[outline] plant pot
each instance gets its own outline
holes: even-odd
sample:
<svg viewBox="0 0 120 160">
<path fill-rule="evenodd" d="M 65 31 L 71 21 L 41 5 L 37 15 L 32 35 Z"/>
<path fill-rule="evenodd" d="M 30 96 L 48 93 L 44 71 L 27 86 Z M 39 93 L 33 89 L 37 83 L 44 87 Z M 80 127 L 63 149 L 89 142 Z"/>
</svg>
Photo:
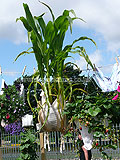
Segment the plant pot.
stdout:
<svg viewBox="0 0 120 160">
<path fill-rule="evenodd" d="M 23 118 L 22 116 L 22 127 L 26 127 L 33 126 L 33 115 L 26 114 Z"/>
<path fill-rule="evenodd" d="M 45 126 L 44 124 L 42 131 L 43 130 L 47 132 L 54 131 L 61 131 L 64 129 L 62 128 L 66 126 L 66 117 L 64 116 L 62 116 L 62 98 L 60 94 L 59 99 L 58 101 L 57 99 L 57 97 L 51 105 L 50 103 L 49 114 L 48 119 L 47 116 L 48 112 L 48 105 L 46 103 L 46 97 L 44 93 L 44 91 L 42 91 L 41 95 L 40 93 L 41 99 L 42 108 L 39 112 L 38 117 L 38 121 L 41 125 L 41 127 L 44 123 L 46 119 L 47 118 L 47 122 L 46 120 Z M 65 100 L 64 102 L 64 107 L 65 105 Z M 59 107 L 59 111 L 58 109 Z"/>
</svg>

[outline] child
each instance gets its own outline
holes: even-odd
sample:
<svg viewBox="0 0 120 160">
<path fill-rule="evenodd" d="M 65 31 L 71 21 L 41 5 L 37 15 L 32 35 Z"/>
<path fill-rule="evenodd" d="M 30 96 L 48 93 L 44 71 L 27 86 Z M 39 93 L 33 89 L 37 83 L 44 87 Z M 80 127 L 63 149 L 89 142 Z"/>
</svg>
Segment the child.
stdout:
<svg viewBox="0 0 120 160">
<path fill-rule="evenodd" d="M 92 154 L 91 153 L 91 149 L 89 150 L 86 149 L 84 144 L 82 138 L 80 131 L 79 132 L 78 138 L 80 141 L 80 160 L 91 160 Z"/>
</svg>

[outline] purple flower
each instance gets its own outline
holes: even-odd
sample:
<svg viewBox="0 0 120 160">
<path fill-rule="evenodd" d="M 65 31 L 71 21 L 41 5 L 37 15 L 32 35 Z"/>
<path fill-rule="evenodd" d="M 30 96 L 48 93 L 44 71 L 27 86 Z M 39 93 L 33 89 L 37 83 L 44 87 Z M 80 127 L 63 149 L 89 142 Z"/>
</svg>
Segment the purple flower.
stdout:
<svg viewBox="0 0 120 160">
<path fill-rule="evenodd" d="M 10 96 L 7 94 L 6 93 L 6 97 L 9 101 L 10 100 Z"/>
<path fill-rule="evenodd" d="M 17 84 L 15 85 L 17 90 L 20 91 L 21 87 L 20 84 Z"/>
<path fill-rule="evenodd" d="M 16 122 L 9 124 L 5 126 L 5 131 L 8 133 L 13 134 L 11 135 L 18 134 L 16 135 L 21 134 L 19 133 L 25 131 L 23 129 L 20 121 L 16 121 Z"/>
</svg>

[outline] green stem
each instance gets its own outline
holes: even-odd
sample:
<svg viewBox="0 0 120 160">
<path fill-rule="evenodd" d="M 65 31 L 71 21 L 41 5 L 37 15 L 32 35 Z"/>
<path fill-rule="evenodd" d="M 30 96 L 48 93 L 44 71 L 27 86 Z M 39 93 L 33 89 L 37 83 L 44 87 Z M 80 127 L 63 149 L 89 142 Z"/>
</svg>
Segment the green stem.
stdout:
<svg viewBox="0 0 120 160">
<path fill-rule="evenodd" d="M 51 104 L 52 102 L 52 95 L 51 91 L 50 78 L 48 71 L 47 73 L 47 80 L 48 86 L 49 98 Z"/>
</svg>

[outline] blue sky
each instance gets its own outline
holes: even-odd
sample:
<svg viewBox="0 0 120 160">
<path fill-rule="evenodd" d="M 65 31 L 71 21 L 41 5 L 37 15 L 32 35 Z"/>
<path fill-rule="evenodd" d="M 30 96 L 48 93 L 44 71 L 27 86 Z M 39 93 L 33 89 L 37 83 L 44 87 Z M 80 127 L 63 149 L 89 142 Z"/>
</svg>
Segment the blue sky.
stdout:
<svg viewBox="0 0 120 160">
<path fill-rule="evenodd" d="M 74 1 L 70 0 L 42 0 L 46 3 L 52 8 L 54 13 L 56 17 L 62 13 L 64 9 L 73 9 L 78 17 L 82 18 L 87 22 L 85 23 L 77 19 L 73 25 L 73 32 L 71 36 L 68 30 L 65 40 L 64 44 L 71 44 L 73 40 L 82 36 L 87 36 L 93 39 L 97 44 L 97 49 L 91 42 L 85 41 L 78 44 L 85 47 L 88 55 L 89 55 L 92 62 L 96 64 L 96 66 L 103 66 L 102 71 L 107 75 L 111 73 L 112 66 L 115 62 L 115 56 L 119 55 L 120 45 L 120 34 L 119 29 L 120 23 L 119 18 L 120 20 L 120 1 L 118 0 L 112 1 L 114 0 L 103 0 L 99 1 L 93 0 L 78 0 Z M 21 22 L 16 22 L 16 18 L 21 17 L 19 16 L 24 16 L 24 12 L 23 8 L 22 3 L 27 3 L 32 11 L 33 15 L 39 15 L 46 11 L 45 19 L 47 21 L 51 19 L 49 12 L 46 7 L 41 4 L 36 0 L 25 0 L 21 1 L 15 0 L 1 0 L 0 11 L 0 53 L 1 57 L 0 58 L 0 65 L 2 68 L 2 76 L 0 76 L 0 87 L 1 85 L 1 79 L 4 78 L 7 84 L 12 84 L 15 79 L 21 76 L 24 66 L 27 65 L 25 74 L 29 74 L 29 75 L 33 73 L 33 67 L 37 68 L 36 67 L 36 63 L 34 55 L 28 55 L 20 57 L 17 62 L 13 63 L 14 60 L 17 55 L 31 46 L 27 43 L 27 39 L 26 32 Z M 85 61 L 78 56 L 73 57 L 77 60 L 75 61 L 81 69 L 86 69 L 86 65 Z"/>
</svg>

